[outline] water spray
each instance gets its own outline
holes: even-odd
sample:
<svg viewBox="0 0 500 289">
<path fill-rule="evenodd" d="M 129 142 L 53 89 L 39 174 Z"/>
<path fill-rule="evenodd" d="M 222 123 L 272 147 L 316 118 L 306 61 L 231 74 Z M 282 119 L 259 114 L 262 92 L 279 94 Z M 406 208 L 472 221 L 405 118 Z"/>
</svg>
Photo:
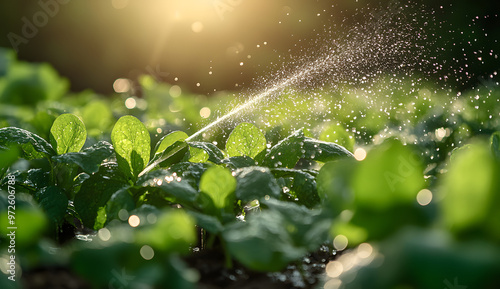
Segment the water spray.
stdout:
<svg viewBox="0 0 500 289">
<path fill-rule="evenodd" d="M 303 83 L 310 79 L 320 79 L 324 77 L 332 83 L 340 83 L 348 81 L 356 82 L 361 79 L 378 74 L 381 70 L 400 69 L 403 64 L 407 65 L 416 62 L 419 54 L 411 56 L 413 50 L 418 47 L 412 42 L 414 35 L 411 27 L 399 34 L 395 33 L 388 27 L 393 24 L 390 19 L 403 11 L 388 10 L 371 17 L 371 21 L 367 21 L 361 29 L 355 28 L 349 31 L 344 37 L 331 42 L 327 52 L 314 60 L 300 66 L 295 73 L 281 80 L 232 110 L 223 116 L 218 118 L 188 137 L 183 144 L 164 155 L 149 165 L 140 173 L 139 177 L 150 171 L 164 161 L 188 146 L 188 142 L 193 140 L 205 132 L 235 116 L 241 112 L 250 108 L 262 100 L 280 93 L 289 86 Z"/>
</svg>

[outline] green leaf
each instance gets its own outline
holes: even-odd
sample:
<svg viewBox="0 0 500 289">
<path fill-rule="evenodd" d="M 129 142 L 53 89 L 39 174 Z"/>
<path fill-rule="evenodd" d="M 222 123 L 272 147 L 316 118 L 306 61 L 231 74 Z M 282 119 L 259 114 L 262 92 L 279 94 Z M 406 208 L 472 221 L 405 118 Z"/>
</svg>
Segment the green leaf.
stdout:
<svg viewBox="0 0 500 289">
<path fill-rule="evenodd" d="M 14 146 L 11 146 L 13 147 L 2 149 L 4 148 L 0 148 L 0 180 L 3 178 L 4 174 L 7 170 L 19 157 L 20 152 L 18 148 Z"/>
<path fill-rule="evenodd" d="M 20 148 L 22 157 L 28 160 L 52 156 L 57 154 L 49 143 L 39 136 L 23 129 L 12 127 L 8 127 L 0 129 L 0 147 L 5 149 L 12 146 L 16 146 Z"/>
<path fill-rule="evenodd" d="M 54 111 L 46 110 L 39 110 L 30 122 L 33 127 L 35 128 L 35 132 L 41 137 L 45 139 L 50 139 L 50 129 L 55 120 L 59 114 L 52 112 Z"/>
<path fill-rule="evenodd" d="M 280 201 L 276 199 L 269 199 L 267 200 L 263 200 L 261 204 L 267 210 L 273 210 L 279 212 L 283 217 L 283 226 L 291 237 L 295 247 L 306 248 L 310 251 L 317 250 L 320 245 L 327 241 L 331 225 L 331 220 L 319 210 L 310 210 L 304 206 L 289 202 Z"/>
<path fill-rule="evenodd" d="M 196 241 L 195 222 L 194 218 L 182 210 L 168 210 L 159 216 L 155 224 L 154 225 L 143 229 L 136 236 L 138 244 L 147 244 L 156 250 L 171 252 L 188 253 L 190 245 Z"/>
<path fill-rule="evenodd" d="M 282 167 L 289 168 L 294 168 L 299 159 L 304 159 L 325 162 L 335 160 L 344 157 L 353 156 L 350 152 L 341 146 L 335 144 L 316 140 L 305 136 L 303 130 L 297 130 L 297 131 L 271 148 L 271 149 L 262 161 L 262 165 L 272 168 Z"/>
<path fill-rule="evenodd" d="M 227 154 L 231 157 L 240 156 L 248 156 L 254 158 L 262 151 L 266 148 L 266 139 L 263 133 L 254 125 L 250 123 L 241 123 L 232 131 L 226 143 L 226 150 Z"/>
<path fill-rule="evenodd" d="M 211 143 L 203 142 L 188 142 L 189 146 L 192 147 L 201 149 L 205 150 L 208 154 L 209 156 L 208 161 L 210 161 L 216 164 L 220 164 L 223 159 L 225 158 L 224 154 L 218 147 Z"/>
<path fill-rule="evenodd" d="M 32 193 L 34 193 L 45 187 L 49 186 L 50 180 L 50 172 L 42 169 L 29 169 L 31 170 L 20 172 L 15 172 L 12 174 L 16 176 L 16 186 L 18 185 L 24 187 Z"/>
<path fill-rule="evenodd" d="M 218 234 L 223 231 L 224 228 L 222 224 L 219 220 L 219 219 L 213 216 L 204 214 L 196 211 L 188 211 L 188 213 L 196 219 L 196 222 L 198 226 L 213 234 Z"/>
<path fill-rule="evenodd" d="M 88 103 L 83 109 L 82 114 L 82 118 L 87 128 L 90 135 L 97 136 L 101 135 L 105 131 L 107 131 L 113 121 L 113 117 L 112 112 L 109 105 L 103 101 L 95 100 Z"/>
<path fill-rule="evenodd" d="M 84 225 L 89 228 L 96 229 L 100 229 L 100 225 L 95 223 L 98 216 L 98 212 L 105 207 L 107 202 L 114 193 L 127 186 L 128 184 L 120 173 L 116 164 L 108 163 L 100 167 L 98 172 L 92 175 L 82 183 L 80 190 L 76 195 L 74 201 L 75 210 L 79 215 Z"/>
<path fill-rule="evenodd" d="M 468 146 L 468 148 L 456 151 L 454 161 L 450 164 L 448 172 L 442 180 L 443 190 L 443 198 L 439 204 L 443 213 L 443 218 L 445 223 L 452 232 L 464 232 L 476 229 L 488 223 L 496 223 L 497 228 L 491 227 L 488 233 L 497 234 L 500 238 L 500 233 L 498 217 L 498 207 L 500 204 L 500 199 L 498 193 L 499 184 L 498 179 L 499 171 L 498 166 L 488 150 L 487 145 L 474 143 Z"/>
<path fill-rule="evenodd" d="M 381 210 L 401 204 L 408 204 L 415 203 L 417 194 L 424 186 L 423 168 L 419 156 L 408 147 L 403 145 L 398 140 L 389 139 L 379 146 L 371 150 L 365 160 L 361 162 L 352 179 L 352 187 L 354 191 L 356 205 L 375 210 Z"/>
<path fill-rule="evenodd" d="M 169 171 L 175 172 L 179 176 L 184 180 L 188 182 L 192 187 L 198 190 L 200 180 L 202 175 L 207 169 L 213 165 L 209 163 L 200 163 L 182 162 L 176 164 L 169 168 Z"/>
<path fill-rule="evenodd" d="M 289 263 L 298 259 L 305 255 L 307 252 L 306 248 L 296 247 L 293 245 L 293 241 L 290 235 L 283 215 L 279 212 L 275 210 L 268 210 L 257 214 L 253 214 L 248 217 L 246 222 L 236 222 L 231 224 L 226 227 L 222 234 L 223 238 L 226 242 L 229 251 L 233 257 L 248 268 L 259 271 L 278 271 L 284 269 Z"/>
<path fill-rule="evenodd" d="M 167 170 L 157 170 L 149 173 L 141 177 L 138 181 L 138 185 L 152 189 L 158 188 L 162 198 L 166 198 L 168 196 L 172 196 L 181 203 L 185 202 L 190 203 L 194 202 L 198 196 L 198 192 L 186 181 L 184 180 L 176 174 L 171 172 Z"/>
<path fill-rule="evenodd" d="M 0 93 L 0 102 L 24 106 L 30 106 L 34 107 L 37 102 L 47 100 L 56 100 L 61 98 L 67 91 L 69 86 L 69 82 L 58 75 L 54 68 L 47 64 L 35 64 L 23 62 L 17 62 L 11 65 L 7 74 L 3 79 L 7 80 Z"/>
<path fill-rule="evenodd" d="M 353 157 L 352 153 L 345 148 L 335 143 L 319 141 L 311 138 L 306 137 L 304 140 L 304 147 L 303 145 L 304 154 L 302 158 L 310 160 L 318 161 L 323 162 L 333 161 L 343 157 Z"/>
<path fill-rule="evenodd" d="M 237 183 L 235 179 L 229 170 L 219 166 L 215 166 L 206 170 L 201 177 L 200 183 L 199 187 L 201 192 L 205 193 L 213 202 L 213 204 L 217 212 L 227 211 L 231 211 L 233 207 L 235 199 L 235 195 L 234 192 L 236 188 Z"/>
<path fill-rule="evenodd" d="M 319 137 L 319 140 L 331 143 L 335 143 L 346 148 L 347 150 L 352 151 L 355 143 L 353 135 L 345 129 L 342 125 L 338 124 L 330 124 L 323 129 Z"/>
<path fill-rule="evenodd" d="M 135 117 L 128 115 L 120 118 L 115 125 L 111 134 L 111 139 L 116 152 L 118 165 L 121 171 L 134 180 L 145 167 L 149 160 L 150 156 L 150 143 L 151 141 L 149 133 L 143 123 Z"/>
<path fill-rule="evenodd" d="M 67 207 L 68 207 L 68 200 L 65 194 L 57 187 L 53 186 L 49 186 L 39 191 L 35 196 L 36 200 L 37 200 L 49 219 L 51 221 L 57 225 L 60 225 L 64 219 Z"/>
<path fill-rule="evenodd" d="M 298 199 L 298 203 L 304 205 L 309 208 L 313 208 L 320 203 L 320 199 L 318 195 L 316 182 L 316 178 L 308 172 L 297 170 L 278 168 L 280 169 L 273 169 L 272 171 L 273 175 L 277 178 L 291 178 L 291 185 L 289 189 L 291 194 Z"/>
<path fill-rule="evenodd" d="M 189 147 L 189 152 L 190 156 L 189 158 L 189 162 L 193 162 L 202 163 L 207 162 L 209 158 L 209 155 L 205 150 L 198 148 L 190 146 Z"/>
<path fill-rule="evenodd" d="M 157 167 L 169 167 L 173 164 L 177 163 L 184 159 L 186 155 L 189 150 L 186 141 L 180 140 L 174 143 L 161 152 L 156 154 L 145 169 L 138 175 L 140 177 L 146 173 L 150 172 L 152 170 Z"/>
<path fill-rule="evenodd" d="M 79 152 L 68 153 L 52 157 L 53 160 L 60 163 L 75 164 L 79 166 L 85 173 L 91 174 L 97 172 L 102 161 L 111 156 L 113 149 L 110 143 L 103 141 L 98 142 L 98 143 Z"/>
<path fill-rule="evenodd" d="M 350 158 L 334 162 L 328 162 L 321 168 L 317 177 L 316 178 L 318 195 L 323 203 L 324 203 L 333 217 L 338 216 L 343 210 L 353 209 L 354 195 L 351 184 L 351 179 L 354 174 L 355 170 L 360 163 L 354 159 Z"/>
<path fill-rule="evenodd" d="M 185 132 L 179 131 L 175 131 L 168 134 L 161 138 L 161 139 L 157 144 L 155 150 L 155 155 L 160 154 L 166 150 L 167 148 L 171 146 L 178 141 L 184 141 L 188 136 Z"/>
<path fill-rule="evenodd" d="M 257 162 L 251 158 L 247 156 L 235 156 L 237 157 L 232 157 L 222 160 L 222 163 L 226 165 L 232 169 L 235 169 L 249 167 L 257 165 Z"/>
<path fill-rule="evenodd" d="M 271 148 L 269 152 L 265 156 L 264 160 L 262 161 L 262 165 L 271 168 L 284 167 L 289 168 L 293 168 L 296 164 L 303 154 L 303 148 L 305 136 L 303 130 L 298 130 Z"/>
<path fill-rule="evenodd" d="M 248 168 L 239 169 L 235 171 L 237 183 L 236 194 L 236 198 L 244 202 L 248 202 L 254 200 L 260 200 L 266 197 L 279 198 L 281 190 L 272 174 L 270 172 L 268 168 L 260 167 L 246 167 Z"/>
<path fill-rule="evenodd" d="M 119 214 L 120 210 L 125 209 L 128 213 L 135 209 L 135 203 L 133 198 L 129 191 L 128 186 L 117 191 L 111 196 L 106 205 L 105 211 L 106 213 L 106 224 L 115 219 L 119 219 Z"/>
<path fill-rule="evenodd" d="M 64 154 L 70 152 L 79 152 L 83 146 L 86 140 L 87 134 L 85 126 L 81 120 L 76 116 L 72 114 L 63 114 L 56 118 L 50 130 L 50 138 L 52 146 L 56 149 L 57 154 Z"/>
</svg>

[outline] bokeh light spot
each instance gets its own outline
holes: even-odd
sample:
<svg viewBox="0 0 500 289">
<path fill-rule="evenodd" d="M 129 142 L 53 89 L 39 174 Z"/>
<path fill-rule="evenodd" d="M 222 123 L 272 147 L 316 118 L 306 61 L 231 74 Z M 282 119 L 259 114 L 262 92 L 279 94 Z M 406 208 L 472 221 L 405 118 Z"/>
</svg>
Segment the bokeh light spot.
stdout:
<svg viewBox="0 0 500 289">
<path fill-rule="evenodd" d="M 334 246 L 336 250 L 343 250 L 347 247 L 348 243 L 348 240 L 346 236 L 342 235 L 337 235 L 334 240 L 333 243 Z"/>
<path fill-rule="evenodd" d="M 173 85 L 169 90 L 169 94 L 174 98 L 179 97 L 181 95 L 182 91 L 182 89 L 177 85 Z"/>
<path fill-rule="evenodd" d="M 365 159 L 367 155 L 366 149 L 365 151 L 363 148 L 357 148 L 354 152 L 354 156 L 356 160 L 361 161 Z"/>
<path fill-rule="evenodd" d="M 151 260 L 154 256 L 154 251 L 150 246 L 146 245 L 145 245 L 141 247 L 140 252 L 141 257 L 145 259 L 146 260 Z"/>
<path fill-rule="evenodd" d="M 373 252 L 373 247 L 368 243 L 361 243 L 357 248 L 357 256 L 364 259 L 370 257 L 370 256 Z"/>
<path fill-rule="evenodd" d="M 417 195 L 417 201 L 421 206 L 425 206 L 429 204 L 432 201 L 433 195 L 431 191 L 427 189 L 422 189 Z"/>
<path fill-rule="evenodd" d="M 208 118 L 210 116 L 211 112 L 210 108 L 206 107 L 203 107 L 200 111 L 200 116 L 203 118 Z"/>
<path fill-rule="evenodd" d="M 124 78 L 119 78 L 115 80 L 113 84 L 113 88 L 115 92 L 120 93 L 128 92 L 130 90 L 131 86 L 130 82 L 128 79 Z"/>
<path fill-rule="evenodd" d="M 118 216 L 120 220 L 125 221 L 129 218 L 129 214 L 127 210 L 125 209 L 120 209 L 118 213 Z"/>
<path fill-rule="evenodd" d="M 329 277 L 334 278 L 338 277 L 339 276 L 343 273 L 344 269 L 342 263 L 338 261 L 332 261 L 328 263 L 326 267 L 326 272 Z"/>
<path fill-rule="evenodd" d="M 98 231 L 98 237 L 103 241 L 107 241 L 111 238 L 111 234 L 109 230 L 107 228 L 103 228 Z"/>
<path fill-rule="evenodd" d="M 139 226 L 140 222 L 140 218 L 136 215 L 132 215 L 128 218 L 128 222 L 131 227 L 135 227 Z"/>
<path fill-rule="evenodd" d="M 130 97 L 126 99 L 125 104 L 126 108 L 131 109 L 135 108 L 137 106 L 137 102 L 136 101 L 133 97 Z"/>
</svg>

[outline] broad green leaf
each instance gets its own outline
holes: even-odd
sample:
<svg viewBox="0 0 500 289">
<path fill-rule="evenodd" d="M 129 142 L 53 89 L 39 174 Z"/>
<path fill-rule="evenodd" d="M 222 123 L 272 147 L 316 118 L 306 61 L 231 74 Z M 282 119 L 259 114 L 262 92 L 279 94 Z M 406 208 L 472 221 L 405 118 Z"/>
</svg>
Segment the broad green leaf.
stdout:
<svg viewBox="0 0 500 289">
<path fill-rule="evenodd" d="M 291 178 L 291 184 L 288 189 L 293 196 L 298 199 L 297 203 L 304 205 L 309 208 L 313 208 L 320 203 L 320 199 L 318 195 L 316 181 L 315 177 L 309 173 L 301 170 L 285 169 L 280 168 L 271 170 L 273 174 L 276 178 Z"/>
<path fill-rule="evenodd" d="M 409 147 L 405 146 L 398 141 L 390 139 L 371 150 L 365 160 L 361 162 L 352 179 L 352 185 L 356 205 L 375 210 L 381 210 L 401 204 L 408 204 L 415 203 L 417 194 L 424 186 L 423 168 L 419 156 L 412 151 Z"/>
<path fill-rule="evenodd" d="M 330 124 L 323 129 L 319 137 L 319 140 L 331 143 L 335 143 L 345 148 L 350 151 L 353 151 L 354 146 L 355 142 L 353 135 L 345 129 L 342 125 L 338 124 Z"/>
<path fill-rule="evenodd" d="M 65 194 L 57 187 L 53 186 L 49 186 L 44 188 L 38 192 L 35 196 L 36 199 L 46 214 L 50 221 L 51 221 L 58 226 L 62 223 L 68 206 L 68 200 Z"/>
<path fill-rule="evenodd" d="M 271 148 L 269 152 L 266 155 L 262 162 L 263 166 L 271 168 L 283 167 L 288 168 L 293 168 L 296 164 L 303 154 L 303 148 L 305 136 L 303 130 L 297 130 L 291 135 L 286 138 Z"/>
<path fill-rule="evenodd" d="M 155 153 L 148 166 L 145 172 L 147 172 L 154 168 L 158 166 L 163 167 L 168 167 L 175 163 L 180 162 L 187 152 L 187 144 L 185 140 L 188 136 L 187 134 L 181 131 L 174 131 L 162 137 L 156 145 L 155 149 Z M 142 171 L 141 175 L 145 173 Z"/>
<path fill-rule="evenodd" d="M 135 209 L 135 203 L 133 198 L 130 192 L 129 193 L 129 188 L 125 187 L 115 192 L 110 198 L 106 205 L 105 212 L 106 210 L 106 224 L 115 219 L 119 219 L 119 212 L 123 209 L 129 212 Z"/>
<path fill-rule="evenodd" d="M 81 120 L 76 116 L 72 114 L 63 114 L 56 118 L 50 130 L 50 137 L 51 143 L 54 148 L 59 155 L 64 154 L 70 152 L 79 152 L 83 146 L 86 140 L 87 134 L 85 126 Z"/>
<path fill-rule="evenodd" d="M 0 102 L 24 106 L 34 106 L 37 102 L 47 100 L 56 100 L 61 98 L 67 91 L 70 83 L 65 79 L 60 77 L 53 67 L 47 64 L 36 64 L 21 62 L 17 62 L 10 66 L 6 76 L 2 79 L 6 80 L 5 85 L 0 92 Z"/>
<path fill-rule="evenodd" d="M 50 172 L 42 169 L 31 169 L 27 171 L 20 172 L 18 171 L 11 174 L 15 176 L 16 182 L 16 187 L 22 187 L 27 190 L 32 194 L 36 193 L 36 192 L 45 187 L 49 186 L 50 180 Z"/>
<path fill-rule="evenodd" d="M 234 191 L 235 191 L 237 183 L 235 179 L 229 170 L 219 166 L 215 166 L 206 170 L 201 177 L 199 188 L 201 192 L 205 193 L 213 202 L 213 203 L 218 212 L 224 211 L 228 211 L 232 210 L 235 199 Z"/>
<path fill-rule="evenodd" d="M 449 229 L 455 232 L 465 231 L 478 228 L 483 224 L 491 221 L 489 215 L 493 210 L 497 211 L 500 204 L 496 196 L 498 192 L 498 180 L 499 170 L 486 145 L 482 144 L 471 144 L 467 149 L 456 151 L 454 160 L 450 165 L 447 173 L 442 180 L 443 190 L 443 198 L 439 203 L 442 210 L 445 223 Z M 499 233 L 500 229 L 496 228 L 495 231 Z M 496 219 L 497 226 L 500 222 Z"/>
<path fill-rule="evenodd" d="M 171 146 L 178 141 L 184 141 L 188 136 L 185 132 L 179 131 L 175 131 L 166 135 L 160 139 L 155 148 L 155 155 L 160 154 L 166 150 L 167 148 Z"/>
<path fill-rule="evenodd" d="M 174 165 L 169 168 L 169 171 L 175 172 L 181 178 L 189 183 L 193 188 L 198 189 L 200 180 L 202 175 L 208 168 L 213 164 L 203 163 L 181 162 Z"/>
<path fill-rule="evenodd" d="M 333 162 L 328 162 L 321 168 L 316 179 L 318 195 L 332 216 L 336 216 L 345 210 L 353 209 L 354 195 L 351 184 L 351 179 L 354 174 L 355 170 L 358 166 L 359 162 L 352 158 L 351 158 Z"/>
<path fill-rule="evenodd" d="M 89 134 L 96 137 L 100 135 L 109 128 L 113 120 L 113 116 L 110 107 L 105 101 L 96 100 L 88 103 L 83 109 L 82 114 L 82 118 L 88 130 Z"/>
<path fill-rule="evenodd" d="M 128 185 L 124 178 L 120 173 L 116 164 L 109 163 L 100 167 L 98 172 L 92 175 L 82 183 L 80 190 L 76 195 L 74 201 L 75 209 L 86 227 L 94 229 L 100 229 L 99 225 L 96 226 L 96 219 L 98 216 L 98 212 L 105 207 L 108 201 L 113 194 Z"/>
<path fill-rule="evenodd" d="M 190 158 L 189 156 L 189 162 L 203 163 L 208 161 L 209 157 L 209 155 L 205 150 L 198 148 L 190 146 L 189 149 Z"/>
<path fill-rule="evenodd" d="M 232 169 L 236 169 L 254 166 L 257 165 L 257 162 L 251 158 L 247 156 L 238 156 L 236 157 L 232 157 L 222 160 L 222 163 L 226 165 L 230 168 Z"/>
<path fill-rule="evenodd" d="M 16 146 L 20 148 L 22 157 L 28 160 L 53 156 L 57 154 L 49 143 L 39 136 L 23 129 L 12 127 L 8 127 L 0 129 L 0 148 L 7 148 L 12 146 Z"/>
<path fill-rule="evenodd" d="M 111 156 L 113 149 L 110 143 L 103 141 L 98 142 L 98 143 L 79 152 L 68 153 L 52 157 L 53 160 L 60 163 L 75 164 L 79 166 L 85 173 L 91 174 L 97 172 L 102 161 Z"/>
<path fill-rule="evenodd" d="M 142 230 L 136 237 L 139 244 L 145 244 L 150 245 L 153 249 L 163 251 L 171 252 L 188 253 L 190 245 L 196 241 L 195 222 L 194 218 L 182 210 L 168 210 L 159 216 L 155 224 Z"/>
<path fill-rule="evenodd" d="M 220 164 L 223 159 L 225 158 L 224 154 L 218 147 L 211 143 L 203 142 L 188 142 L 189 146 L 205 150 L 209 155 L 209 157 L 208 161 L 210 161 L 216 164 Z"/>
<path fill-rule="evenodd" d="M 134 180 L 144 168 L 148 162 L 150 157 L 151 141 L 149 133 L 143 123 L 135 117 L 128 115 L 120 118 L 115 125 L 111 134 L 111 139 L 116 152 L 118 165 L 121 171 Z"/>
<path fill-rule="evenodd" d="M 247 267 L 259 271 L 278 271 L 284 269 L 289 263 L 302 257 L 307 253 L 307 249 L 303 247 L 295 247 L 289 230 L 293 230 L 292 226 L 287 228 L 285 217 L 279 212 L 275 210 L 267 210 L 257 214 L 248 215 L 246 222 L 235 222 L 227 226 L 222 234 L 224 240 L 229 251 L 233 257 Z"/>
<path fill-rule="evenodd" d="M 352 153 L 345 148 L 335 143 L 319 141 L 311 138 L 306 137 L 304 140 L 303 150 L 305 151 L 303 157 L 301 158 L 323 162 L 333 161 L 343 157 L 353 157 Z"/>
<path fill-rule="evenodd" d="M 41 137 L 45 139 L 50 139 L 50 129 L 55 120 L 59 114 L 53 112 L 49 110 L 39 110 L 30 122 L 33 127 L 35 128 L 35 132 Z"/>
<path fill-rule="evenodd" d="M 139 186 L 146 187 L 152 190 L 151 194 L 160 194 L 161 197 L 165 198 L 169 196 L 173 197 L 181 203 L 186 202 L 190 203 L 195 201 L 199 193 L 186 181 L 176 174 L 166 170 L 155 170 L 141 177 L 137 182 Z M 156 187 L 159 191 L 153 191 Z"/>
<path fill-rule="evenodd" d="M 239 169 L 235 171 L 237 183 L 236 194 L 236 198 L 245 202 L 263 199 L 266 197 L 279 198 L 280 196 L 281 190 L 272 174 L 270 172 L 268 168 L 260 167 L 246 167 L 248 168 Z"/>
<path fill-rule="evenodd" d="M 262 165 L 272 168 L 284 167 L 285 168 L 294 168 L 298 161 L 302 159 L 325 162 L 335 160 L 344 157 L 353 156 L 350 152 L 343 147 L 339 145 L 316 140 L 305 136 L 303 130 L 297 130 L 297 131 L 271 148 L 269 152 L 262 161 Z"/>
<path fill-rule="evenodd" d="M 4 148 L 0 148 L 0 180 L 2 179 L 9 166 L 13 164 L 19 157 L 20 152 L 18 148 L 14 146 L 11 146 L 13 147 L 2 149 Z"/>
<path fill-rule="evenodd" d="M 167 147 L 163 151 L 156 153 L 149 163 L 147 167 L 139 174 L 139 177 L 157 167 L 169 167 L 173 164 L 177 163 L 184 159 L 188 151 L 189 151 L 187 143 L 183 140 L 179 140 Z"/>
<path fill-rule="evenodd" d="M 264 135 L 255 125 L 248 123 L 241 123 L 232 131 L 226 143 L 226 150 L 227 154 L 231 157 L 240 156 L 248 156 L 254 158 L 262 151 L 266 149 L 266 139 Z"/>
<path fill-rule="evenodd" d="M 196 219 L 196 222 L 198 226 L 213 234 L 218 234 L 223 231 L 224 228 L 222 224 L 219 220 L 219 219 L 213 216 L 205 214 L 195 211 L 188 211 L 188 213 Z"/>
<path fill-rule="evenodd" d="M 268 210 L 273 210 L 279 212 L 283 217 L 283 226 L 291 237 L 295 247 L 307 248 L 307 250 L 312 251 L 317 250 L 320 245 L 327 241 L 331 224 L 331 219 L 322 214 L 321 210 L 311 210 L 304 206 L 289 202 L 280 201 L 276 199 L 262 200 L 261 206 Z"/>
</svg>

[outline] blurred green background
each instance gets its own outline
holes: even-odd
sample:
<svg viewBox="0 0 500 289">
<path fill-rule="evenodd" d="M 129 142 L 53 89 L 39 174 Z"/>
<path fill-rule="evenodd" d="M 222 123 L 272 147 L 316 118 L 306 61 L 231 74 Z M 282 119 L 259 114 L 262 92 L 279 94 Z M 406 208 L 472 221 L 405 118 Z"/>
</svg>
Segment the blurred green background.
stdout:
<svg viewBox="0 0 500 289">
<path fill-rule="evenodd" d="M 320 0 L 312 1 L 288 0 L 151 0 L 147 1 L 109 0 L 72 1 L 68 0 L 37 0 L 0 1 L 0 46 L 18 50 L 18 59 L 33 62 L 48 62 L 63 76 L 69 78 L 73 92 L 88 88 L 106 94 L 113 91 L 113 82 L 120 77 L 134 79 L 141 74 L 151 74 L 158 80 L 162 80 L 197 93 L 207 94 L 222 90 L 239 90 L 243 87 L 251 86 L 252 79 L 258 76 L 265 76 L 281 66 L 283 57 L 303 56 L 316 46 L 313 40 L 326 35 L 324 31 L 345 21 L 356 23 L 361 15 L 353 16 L 358 9 L 369 7 L 386 7 L 395 3 L 402 5 L 404 1 L 347 0 L 339 1 Z M 467 66 L 467 72 L 473 76 L 469 82 L 459 81 L 458 86 L 472 87 L 500 67 L 500 62 L 493 48 L 500 35 L 500 20 L 495 16 L 500 10 L 498 1 L 479 1 L 425 0 L 420 2 L 426 6 L 421 13 L 434 21 L 428 26 L 437 31 L 430 38 L 440 62 L 448 64 L 434 77 L 452 74 L 456 70 Z M 342 29 L 337 26 L 331 29 Z"/>
</svg>

